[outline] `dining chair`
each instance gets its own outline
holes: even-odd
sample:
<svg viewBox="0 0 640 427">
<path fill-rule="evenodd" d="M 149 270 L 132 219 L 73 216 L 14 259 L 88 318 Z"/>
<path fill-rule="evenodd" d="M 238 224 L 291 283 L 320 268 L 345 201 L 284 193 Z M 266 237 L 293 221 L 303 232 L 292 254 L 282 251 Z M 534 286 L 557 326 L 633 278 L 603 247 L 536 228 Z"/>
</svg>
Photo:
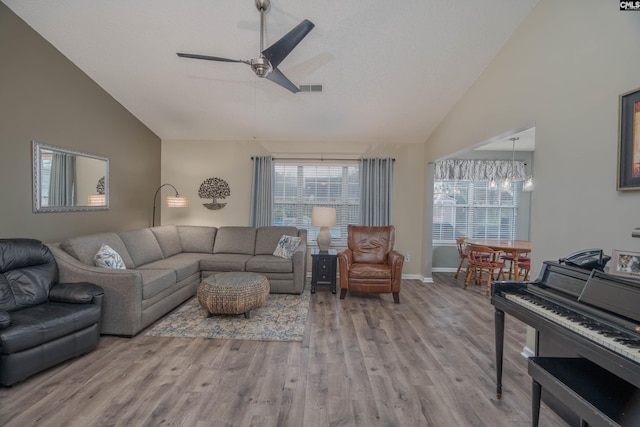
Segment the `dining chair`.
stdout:
<svg viewBox="0 0 640 427">
<path fill-rule="evenodd" d="M 519 274 L 520 280 L 524 281 L 528 281 L 530 273 L 531 261 L 530 259 L 525 257 L 527 259 L 521 261 L 519 258 L 518 264 Z"/>
<path fill-rule="evenodd" d="M 491 286 L 495 273 L 497 279 L 505 279 L 504 271 L 505 263 L 500 260 L 501 251 L 494 250 L 486 246 L 472 244 L 469 246 L 468 259 L 468 263 L 472 268 L 467 267 L 467 274 L 465 280 L 465 290 L 472 277 L 481 284 L 486 280 L 487 287 L 486 292 L 487 297 L 490 294 Z M 483 277 L 486 271 L 486 279 Z"/>
<path fill-rule="evenodd" d="M 461 238 L 456 238 L 456 242 L 460 260 L 459 265 L 455 274 L 453 278 L 457 278 L 465 261 L 468 260 L 468 254 L 466 248 L 466 241 L 469 239 L 465 237 L 459 237 Z M 467 264 L 467 269 L 469 268 Z"/>
<path fill-rule="evenodd" d="M 456 242 L 459 255 L 460 259 L 460 263 L 454 276 L 457 279 L 458 276 L 466 259 L 467 263 L 465 278 L 466 279 L 468 273 L 470 268 L 472 268 L 469 263 L 468 256 L 468 252 L 469 246 L 467 242 L 469 238 L 465 237 L 459 237 L 461 238 L 456 238 Z M 490 255 L 485 254 L 485 258 Z"/>
<path fill-rule="evenodd" d="M 514 270 L 515 266 L 514 259 L 514 255 L 511 253 L 507 253 L 503 252 L 500 256 L 503 262 L 508 263 L 508 279 L 511 280 L 513 275 L 515 277 L 515 272 Z M 523 262 L 530 262 L 530 258 L 526 255 L 529 253 L 518 254 L 518 265 Z"/>
</svg>

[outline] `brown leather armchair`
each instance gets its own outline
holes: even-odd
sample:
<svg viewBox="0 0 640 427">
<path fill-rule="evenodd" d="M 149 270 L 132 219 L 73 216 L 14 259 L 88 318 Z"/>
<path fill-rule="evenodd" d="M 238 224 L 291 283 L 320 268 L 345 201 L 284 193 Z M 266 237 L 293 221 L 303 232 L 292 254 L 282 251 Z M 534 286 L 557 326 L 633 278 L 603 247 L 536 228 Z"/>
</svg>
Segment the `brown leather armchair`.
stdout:
<svg viewBox="0 0 640 427">
<path fill-rule="evenodd" d="M 405 257 L 393 248 L 395 240 L 395 226 L 362 226 L 348 225 L 348 248 L 338 254 L 340 277 L 340 299 L 344 299 L 347 292 L 379 293 L 392 293 L 395 304 L 399 302 L 399 294 L 401 286 L 402 270 Z"/>
</svg>

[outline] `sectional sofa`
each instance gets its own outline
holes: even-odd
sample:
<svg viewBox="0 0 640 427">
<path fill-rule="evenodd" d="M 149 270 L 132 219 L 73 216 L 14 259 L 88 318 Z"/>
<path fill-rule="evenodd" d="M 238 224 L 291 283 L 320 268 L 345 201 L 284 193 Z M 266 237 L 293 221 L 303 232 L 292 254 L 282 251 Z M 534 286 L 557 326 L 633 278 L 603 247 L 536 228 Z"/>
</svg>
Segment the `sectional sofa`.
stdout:
<svg viewBox="0 0 640 427">
<path fill-rule="evenodd" d="M 284 293 L 301 294 L 304 288 L 306 272 L 307 231 L 293 227 L 208 227 L 202 226 L 169 225 L 165 226 L 118 232 L 94 234 L 70 238 L 58 243 L 48 244 L 58 264 L 61 282 L 90 282 L 101 286 L 104 291 L 101 326 L 101 334 L 133 336 L 194 295 L 197 287 L 203 278 L 218 272 L 244 271 L 264 274 L 269 281 L 271 293 Z M 111 269 L 94 266 L 94 258 L 103 243 L 119 254 L 127 269 Z M 272 255 L 282 235 L 299 237 L 300 241 L 291 259 Z"/>
</svg>

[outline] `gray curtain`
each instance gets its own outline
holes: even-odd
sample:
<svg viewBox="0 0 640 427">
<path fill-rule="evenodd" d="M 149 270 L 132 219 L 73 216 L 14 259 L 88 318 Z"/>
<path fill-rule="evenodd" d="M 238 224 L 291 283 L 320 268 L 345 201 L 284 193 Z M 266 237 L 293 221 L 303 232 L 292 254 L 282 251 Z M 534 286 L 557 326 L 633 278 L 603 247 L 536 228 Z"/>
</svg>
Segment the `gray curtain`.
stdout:
<svg viewBox="0 0 640 427">
<path fill-rule="evenodd" d="M 76 160 L 74 155 L 54 152 L 52 156 L 49 187 L 48 202 L 48 206 L 76 206 L 75 194 Z"/>
<path fill-rule="evenodd" d="M 359 160 L 360 172 L 361 209 L 360 220 L 360 225 L 377 226 L 382 226 L 391 225 L 392 220 L 391 215 L 392 201 L 393 171 L 394 159 L 390 158 L 370 158 Z"/>
<path fill-rule="evenodd" d="M 251 195 L 250 218 L 250 226 L 256 227 L 272 225 L 273 199 L 273 182 L 274 168 L 272 156 L 263 156 L 261 157 L 254 157 L 253 162 L 253 175 Z"/>
</svg>

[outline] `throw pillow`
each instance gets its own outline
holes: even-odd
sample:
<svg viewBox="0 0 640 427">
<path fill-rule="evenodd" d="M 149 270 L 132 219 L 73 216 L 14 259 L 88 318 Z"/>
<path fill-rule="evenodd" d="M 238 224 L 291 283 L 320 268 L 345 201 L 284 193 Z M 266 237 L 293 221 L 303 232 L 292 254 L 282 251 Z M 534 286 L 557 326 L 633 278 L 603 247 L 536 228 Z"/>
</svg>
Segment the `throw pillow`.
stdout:
<svg viewBox="0 0 640 427">
<path fill-rule="evenodd" d="M 273 254 L 273 255 L 287 259 L 291 259 L 295 250 L 301 241 L 301 237 L 282 235 Z"/>
<path fill-rule="evenodd" d="M 114 269 L 127 269 L 120 255 L 114 250 L 106 244 L 102 244 L 100 248 L 94 257 L 94 262 L 97 267 L 107 268 Z"/>
</svg>

